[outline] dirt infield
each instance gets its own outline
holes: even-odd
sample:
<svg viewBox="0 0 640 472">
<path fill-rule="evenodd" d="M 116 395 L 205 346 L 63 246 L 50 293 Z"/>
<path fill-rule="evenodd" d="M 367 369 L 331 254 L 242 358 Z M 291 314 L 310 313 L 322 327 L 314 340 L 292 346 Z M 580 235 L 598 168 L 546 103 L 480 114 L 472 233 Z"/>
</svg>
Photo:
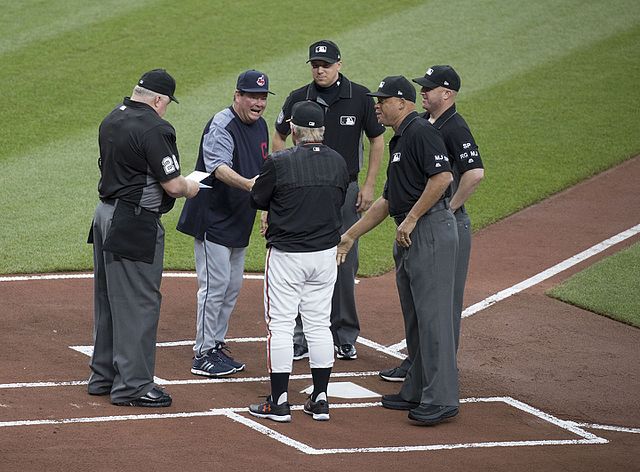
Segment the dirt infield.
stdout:
<svg viewBox="0 0 640 472">
<path fill-rule="evenodd" d="M 393 274 L 361 280 L 356 289 L 362 329 L 357 362 L 336 361 L 332 384 L 344 381 L 373 393 L 355 398 L 332 398 L 331 422 L 314 422 L 298 408 L 307 396 L 299 392 L 311 384 L 307 362 L 296 362 L 290 390 L 291 401 L 298 406 L 289 425 L 252 419 L 245 407 L 268 392 L 264 354 L 261 279 L 246 279 L 228 333 L 233 355 L 247 363 L 246 371 L 228 379 L 213 381 L 190 375 L 196 284 L 194 277 L 165 277 L 156 374 L 174 398 L 173 406 L 163 409 L 112 407 L 107 398 L 87 396 L 88 357 L 80 346 L 91 346 L 92 280 L 88 278 L 11 280 L 0 278 L 0 471 L 50 471 L 150 469 L 159 470 L 302 470 L 456 470 L 529 471 L 640 470 L 640 366 L 638 362 L 639 330 L 545 297 L 547 289 L 603 257 L 640 240 L 637 230 L 625 233 L 618 241 L 597 245 L 640 224 L 640 158 L 636 158 L 475 234 L 467 292 L 459 359 L 462 405 L 458 418 L 430 429 L 413 425 L 404 413 L 380 408 L 378 395 L 397 392 L 398 385 L 379 381 L 376 371 L 395 364 L 404 334 Z M 568 259 L 587 250 L 578 263 Z"/>
</svg>

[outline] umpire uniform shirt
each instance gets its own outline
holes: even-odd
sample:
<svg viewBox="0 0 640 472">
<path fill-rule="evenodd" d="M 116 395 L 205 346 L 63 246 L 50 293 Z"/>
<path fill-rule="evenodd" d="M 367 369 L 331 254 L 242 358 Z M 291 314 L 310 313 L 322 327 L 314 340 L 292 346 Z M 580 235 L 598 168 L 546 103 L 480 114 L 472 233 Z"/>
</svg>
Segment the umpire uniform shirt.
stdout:
<svg viewBox="0 0 640 472">
<path fill-rule="evenodd" d="M 362 131 L 370 138 L 376 137 L 384 133 L 385 129 L 377 120 L 374 110 L 373 98 L 366 95 L 369 91 L 366 87 L 350 81 L 340 73 L 338 80 L 332 87 L 338 87 L 337 92 L 327 91 L 328 96 L 336 97 L 327 103 L 323 98 L 323 93 L 313 82 L 291 92 L 284 104 L 276 122 L 276 131 L 286 137 L 290 132 L 288 120 L 291 116 L 292 107 L 295 103 L 307 100 L 315 101 L 321 105 L 325 111 L 325 130 L 323 143 L 336 151 L 345 159 L 351 181 L 356 181 L 363 161 L 363 152 Z"/>
<path fill-rule="evenodd" d="M 339 243 L 342 221 L 340 209 L 344 201 L 348 184 L 348 174 L 346 165 L 337 153 L 324 144 L 313 144 L 300 145 L 274 153 L 267 159 L 251 193 L 252 206 L 268 211 L 267 247 L 273 247 L 286 252 L 310 252 L 324 250 L 335 246 Z"/>
<path fill-rule="evenodd" d="M 468 125 L 462 116 L 458 113 L 455 104 L 443 113 L 433 124 L 433 125 L 440 133 L 445 143 L 453 172 L 452 194 L 455 194 L 461 178 L 462 174 L 472 169 L 484 168 L 479 151 L 478 147 Z M 430 114 L 426 112 L 421 116 L 428 120 Z M 458 210 L 464 213 L 464 205 Z"/>
<path fill-rule="evenodd" d="M 179 156 L 177 148 L 175 131 L 172 125 L 163 119 L 147 104 L 130 100 L 127 96 L 121 105 L 115 108 L 101 123 L 99 133 L 101 179 L 98 188 L 101 200 L 121 199 L 152 211 L 166 213 L 173 207 L 175 200 L 164 191 L 160 183 L 176 177 L 180 174 Z"/>
<path fill-rule="evenodd" d="M 456 221 L 446 202 L 447 190 L 441 199 L 418 220 L 411 234 L 411 245 L 406 249 L 394 243 L 394 259 L 396 267 L 396 282 L 403 315 L 409 356 L 413 360 L 399 394 L 403 399 L 425 405 L 457 406 L 459 402 L 458 376 L 453 321 L 453 296 L 455 265 L 458 242 Z M 390 142 L 390 157 L 383 197 L 388 200 L 390 213 L 399 224 L 423 193 L 429 178 L 439 173 L 451 170 L 444 143 L 437 130 L 414 111 L 406 117 Z"/>
</svg>

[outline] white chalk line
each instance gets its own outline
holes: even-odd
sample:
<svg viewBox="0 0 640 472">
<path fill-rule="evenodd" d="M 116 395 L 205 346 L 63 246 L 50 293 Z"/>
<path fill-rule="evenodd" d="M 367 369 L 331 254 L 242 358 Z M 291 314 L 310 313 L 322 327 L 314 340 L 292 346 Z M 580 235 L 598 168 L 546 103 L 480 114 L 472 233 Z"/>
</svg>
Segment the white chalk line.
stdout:
<svg viewBox="0 0 640 472">
<path fill-rule="evenodd" d="M 499 441 L 424 445 L 345 448 L 315 448 L 276 431 L 240 413 L 247 413 L 247 407 L 211 409 L 206 411 L 190 412 L 122 415 L 53 419 L 8 421 L 0 422 L 0 428 L 9 427 L 96 423 L 122 421 L 131 421 L 219 416 L 225 416 L 234 421 L 244 425 L 257 432 L 308 455 L 314 455 L 426 451 L 501 447 L 519 447 L 592 444 L 605 444 L 609 441 L 584 430 L 575 422 L 564 421 L 531 406 L 510 397 L 463 398 L 460 403 L 479 403 L 502 402 L 580 437 L 582 439 Z M 369 408 L 382 406 L 380 402 L 333 404 L 331 409 Z M 291 408 L 295 411 L 300 411 L 303 406 L 297 405 Z"/>
<path fill-rule="evenodd" d="M 477 303 L 466 308 L 461 315 L 464 318 L 471 316 L 493 305 L 498 302 L 523 291 L 544 281 L 611 247 L 640 233 L 640 223 L 579 253 L 535 275 L 521 282 L 499 292 Z M 401 341 L 387 348 L 391 350 L 400 351 L 406 348 L 406 338 Z"/>
<path fill-rule="evenodd" d="M 588 423 L 583 423 L 568 421 L 567 423 L 577 426 L 581 428 L 590 429 L 595 429 L 626 433 L 640 434 L 640 428 L 623 427 L 619 426 L 611 425 L 607 425 Z"/>
</svg>

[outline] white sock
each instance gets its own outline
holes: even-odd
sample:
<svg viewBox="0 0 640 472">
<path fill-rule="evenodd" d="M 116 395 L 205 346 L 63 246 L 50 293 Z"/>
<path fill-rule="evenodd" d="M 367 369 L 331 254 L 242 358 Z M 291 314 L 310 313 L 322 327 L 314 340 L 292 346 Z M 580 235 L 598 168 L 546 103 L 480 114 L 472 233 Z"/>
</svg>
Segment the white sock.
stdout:
<svg viewBox="0 0 640 472">
<path fill-rule="evenodd" d="M 279 400 L 275 403 L 278 405 L 280 405 L 286 402 L 287 402 L 288 398 L 287 392 L 283 392 L 278 399 Z"/>
</svg>

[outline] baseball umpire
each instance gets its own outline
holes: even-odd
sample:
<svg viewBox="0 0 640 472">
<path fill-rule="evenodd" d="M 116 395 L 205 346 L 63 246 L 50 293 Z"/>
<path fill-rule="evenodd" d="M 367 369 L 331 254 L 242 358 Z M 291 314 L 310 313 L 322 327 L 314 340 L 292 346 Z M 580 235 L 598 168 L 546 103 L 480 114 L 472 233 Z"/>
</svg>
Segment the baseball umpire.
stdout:
<svg viewBox="0 0 640 472">
<path fill-rule="evenodd" d="M 428 425 L 435 424 L 458 414 L 459 396 L 458 378 L 452 309 L 455 263 L 458 242 L 456 221 L 448 206 L 449 186 L 453 178 L 445 145 L 437 130 L 417 114 L 415 107 L 416 90 L 404 76 L 391 76 L 385 78 L 372 96 L 378 97 L 376 112 L 381 123 L 394 129 L 395 133 L 389 144 L 390 158 L 387 170 L 387 179 L 383 193 L 361 220 L 344 233 L 338 249 L 338 263 L 343 260 L 355 239 L 379 224 L 390 214 L 397 224 L 394 258 L 396 269 L 396 282 L 404 320 L 409 354 L 413 361 L 399 394 L 383 395 L 382 404 L 386 409 L 409 410 L 409 418 Z"/>
<path fill-rule="evenodd" d="M 453 310 L 456 350 L 459 345 L 460 327 L 464 293 L 471 249 L 471 222 L 464 205 L 484 177 L 484 167 L 476 142 L 464 118 L 458 113 L 455 103 L 461 84 L 460 77 L 450 65 L 435 65 L 428 68 L 424 76 L 412 80 L 421 86 L 422 105 L 426 112 L 421 116 L 433 124 L 440 132 L 445 143 L 453 172 L 451 208 L 455 215 L 458 229 L 459 243 L 456 264 Z M 381 378 L 388 381 L 403 381 L 411 362 L 410 358 L 406 358 L 400 366 L 380 371 Z"/>
<path fill-rule="evenodd" d="M 203 190 L 197 198 L 185 203 L 176 229 L 194 237 L 195 264 L 198 282 L 196 328 L 196 338 L 191 373 L 209 377 L 220 377 L 244 370 L 245 364 L 229 356 L 225 341 L 231 314 L 235 306 L 243 282 L 244 260 L 256 213 L 250 206 L 249 193 L 267 155 L 268 145 L 268 134 L 266 122 L 262 116 L 266 108 L 270 81 L 265 73 L 251 69 L 238 76 L 232 104 L 214 115 L 205 125 L 195 169 L 212 174 L 212 188 Z"/>
<path fill-rule="evenodd" d="M 384 128 L 376 121 L 373 99 L 365 94 L 370 91 L 363 86 L 351 81 L 341 73 L 342 59 L 338 46 L 330 40 L 321 40 L 309 45 L 309 61 L 313 82 L 291 92 L 285 102 L 277 119 L 273 139 L 273 151 L 284 149 L 287 136 L 290 132 L 288 121 L 294 104 L 306 100 L 312 100 L 321 105 L 325 112 L 325 123 L 324 144 L 337 151 L 345 160 L 349 173 L 350 182 L 342 212 L 343 225 L 341 232 L 357 221 L 360 213 L 368 210 L 373 201 L 376 178 L 381 164 L 384 145 Z M 339 359 L 348 360 L 357 358 L 355 343 L 360 331 L 355 301 L 354 282 L 358 267 L 358 251 L 357 246 L 349 255 L 346 261 L 339 269 L 332 301 L 331 326 L 336 353 Z M 299 360 L 308 355 L 306 344 L 298 319 L 294 340 L 295 344 L 294 360 Z M 370 144 L 367 176 L 361 189 L 358 185 L 358 175 L 363 163 L 363 132 L 367 137 Z"/>
<path fill-rule="evenodd" d="M 98 186 L 100 201 L 96 208 L 89 239 L 94 249 L 94 348 L 90 366 L 92 371 L 88 385 L 88 393 L 94 395 L 110 395 L 113 405 L 163 407 L 171 405 L 172 397 L 154 384 L 156 338 L 161 299 L 160 289 L 164 250 L 164 229 L 159 218 L 172 208 L 177 197 L 194 197 L 199 191 L 198 183 L 181 177 L 175 130 L 163 117 L 170 102 L 175 100 L 175 80 L 163 69 L 156 69 L 143 74 L 130 97 L 126 97 L 102 122 L 99 129 L 100 167 L 101 176 Z"/>
<path fill-rule="evenodd" d="M 345 161 L 339 154 L 322 143 L 325 120 L 324 110 L 314 101 L 302 101 L 292 106 L 291 131 L 295 147 L 274 153 L 268 158 L 251 192 L 252 205 L 268 211 L 267 252 L 265 267 L 264 292 L 265 316 L 268 331 L 267 346 L 267 360 L 271 383 L 271 394 L 263 404 L 250 405 L 250 413 L 255 416 L 282 422 L 291 421 L 290 407 L 288 401 L 288 382 L 293 360 L 293 333 L 296 316 L 300 314 L 309 350 L 309 358 L 314 388 L 303 409 L 316 420 L 329 420 L 327 389 L 334 358 L 333 344 L 330 328 L 331 296 L 337 275 L 336 246 L 340 240 L 341 210 L 349 183 L 349 177 Z"/>
</svg>

